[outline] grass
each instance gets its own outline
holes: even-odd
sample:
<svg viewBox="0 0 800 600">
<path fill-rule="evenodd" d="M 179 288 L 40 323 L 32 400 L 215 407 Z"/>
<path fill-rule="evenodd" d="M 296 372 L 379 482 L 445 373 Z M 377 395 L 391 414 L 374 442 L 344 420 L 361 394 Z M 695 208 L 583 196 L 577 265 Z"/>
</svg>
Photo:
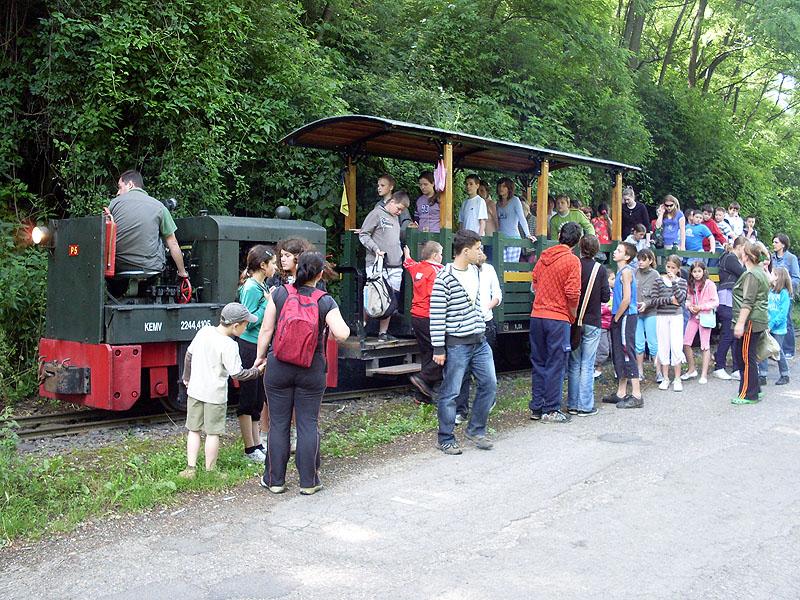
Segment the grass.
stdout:
<svg viewBox="0 0 800 600">
<path fill-rule="evenodd" d="M 254 478 L 264 468 L 243 458 L 237 432 L 224 436 L 217 468 L 226 474 L 226 479 L 202 471 L 202 450 L 197 478 L 189 482 L 176 476 L 185 465 L 185 436 L 151 441 L 130 437 L 124 443 L 102 448 L 78 449 L 53 457 L 19 455 L 16 451 L 15 425 L 10 420 L 10 412 L 6 411 L 0 418 L 0 548 L 17 540 L 36 539 L 50 533 L 67 532 L 88 519 L 179 503 L 188 493 L 206 493 L 232 487 Z M 404 436 L 435 431 L 437 426 L 436 409 L 429 405 L 414 406 L 405 396 L 374 411 L 335 417 L 323 422 L 322 457 L 349 457 L 363 454 Z M 493 414 L 525 412 L 529 397 L 529 379 L 525 377 L 500 377 L 498 389 L 498 404 Z"/>
</svg>

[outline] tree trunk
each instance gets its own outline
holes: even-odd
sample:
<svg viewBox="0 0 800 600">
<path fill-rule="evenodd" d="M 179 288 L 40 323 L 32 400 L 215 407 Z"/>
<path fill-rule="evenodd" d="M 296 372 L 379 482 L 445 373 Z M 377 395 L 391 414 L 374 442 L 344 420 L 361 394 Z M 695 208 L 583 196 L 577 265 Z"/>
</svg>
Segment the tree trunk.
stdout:
<svg viewBox="0 0 800 600">
<path fill-rule="evenodd" d="M 704 14 L 708 4 L 708 0 L 699 0 L 698 9 L 695 16 L 692 33 L 692 40 L 688 72 L 688 82 L 690 89 L 696 86 L 698 56 L 699 52 L 699 46 L 704 18 Z"/>
<path fill-rule="evenodd" d="M 694 5 L 694 0 L 686 0 L 676 20 L 670 37 L 667 46 L 659 75 L 658 80 L 658 86 L 662 85 L 666 74 L 667 68 L 671 61 L 675 42 L 682 27 L 684 16 L 689 7 Z"/>
</svg>

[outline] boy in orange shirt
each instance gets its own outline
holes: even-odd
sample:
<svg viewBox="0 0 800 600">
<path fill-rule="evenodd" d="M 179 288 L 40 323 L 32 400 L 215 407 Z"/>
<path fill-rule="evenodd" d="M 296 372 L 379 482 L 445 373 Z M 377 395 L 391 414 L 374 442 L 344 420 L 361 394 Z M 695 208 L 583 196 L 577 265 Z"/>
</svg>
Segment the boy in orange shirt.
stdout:
<svg viewBox="0 0 800 600">
<path fill-rule="evenodd" d="M 412 325 L 418 345 L 421 364 L 421 372 L 409 376 L 410 383 L 423 395 L 427 402 L 433 403 L 434 392 L 433 387 L 442 379 L 442 368 L 433 361 L 433 350 L 430 334 L 430 299 L 434 281 L 438 272 L 442 269 L 442 246 L 438 242 L 428 241 L 422 246 L 421 253 L 422 261 L 418 262 L 411 258 L 409 248 L 404 246 L 404 258 L 403 266 L 411 277 L 413 285 L 413 294 L 411 311 Z"/>
</svg>

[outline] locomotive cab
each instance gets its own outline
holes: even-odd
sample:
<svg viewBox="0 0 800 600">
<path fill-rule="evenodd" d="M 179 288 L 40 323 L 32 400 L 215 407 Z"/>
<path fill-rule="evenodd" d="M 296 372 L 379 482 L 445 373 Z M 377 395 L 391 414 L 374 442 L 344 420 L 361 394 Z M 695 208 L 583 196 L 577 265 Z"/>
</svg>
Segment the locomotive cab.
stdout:
<svg viewBox="0 0 800 600">
<path fill-rule="evenodd" d="M 126 410 L 143 397 L 163 399 L 169 405 L 179 405 L 183 387 L 180 378 L 185 349 L 199 328 L 218 323 L 221 308 L 236 297 L 241 258 L 250 246 L 257 243 L 271 244 L 287 237 L 304 237 L 322 250 L 325 246 L 325 229 L 311 222 L 206 215 L 176 219 L 184 260 L 194 288 L 188 302 L 179 303 L 176 294 L 181 283 L 171 262 L 162 273 L 131 273 L 122 279 L 108 267 L 113 263 L 113 228 L 109 228 L 105 216 L 94 216 L 54 221 L 49 226 L 51 233 L 45 335 L 39 343 L 40 395 L 102 409 Z M 124 282 L 123 294 L 115 295 L 106 287 L 109 273 Z"/>
</svg>

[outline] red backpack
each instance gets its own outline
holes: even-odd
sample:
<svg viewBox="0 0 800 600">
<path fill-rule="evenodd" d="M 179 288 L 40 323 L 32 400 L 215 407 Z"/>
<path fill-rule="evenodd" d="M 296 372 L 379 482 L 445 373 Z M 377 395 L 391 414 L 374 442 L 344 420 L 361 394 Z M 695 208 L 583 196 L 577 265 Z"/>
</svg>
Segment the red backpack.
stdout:
<svg viewBox="0 0 800 600">
<path fill-rule="evenodd" d="M 284 286 L 289 294 L 281 309 L 273 342 L 273 348 L 274 356 L 281 361 L 303 367 L 309 367 L 312 363 L 318 342 L 319 332 L 319 300 L 327 293 L 316 288 L 310 296 L 300 295 L 295 287 L 289 284 Z"/>
</svg>

